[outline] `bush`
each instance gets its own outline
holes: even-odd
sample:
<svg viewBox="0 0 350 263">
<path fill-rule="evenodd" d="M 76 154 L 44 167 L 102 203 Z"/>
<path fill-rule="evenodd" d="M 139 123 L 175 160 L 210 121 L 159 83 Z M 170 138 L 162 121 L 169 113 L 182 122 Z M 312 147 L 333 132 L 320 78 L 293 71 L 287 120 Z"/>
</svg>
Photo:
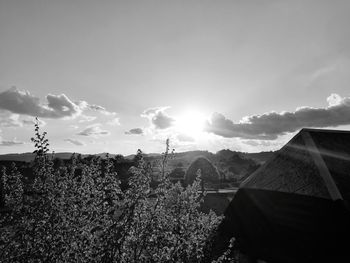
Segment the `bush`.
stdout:
<svg viewBox="0 0 350 263">
<path fill-rule="evenodd" d="M 137 156 L 137 165 L 130 169 L 131 175 L 127 189 L 123 191 L 120 188 L 120 183 L 113 167 L 113 162 L 108 158 L 102 163 L 100 158 L 94 158 L 88 163 L 79 163 L 74 155 L 69 164 L 62 167 L 54 167 L 53 158 L 47 154 L 49 145 L 45 133 L 40 134 L 38 122 L 35 126 L 35 138 L 31 138 L 35 145 L 36 158 L 34 167 L 35 181 L 24 195 L 20 175 L 14 166 L 8 176 L 6 172 L 2 183 L 5 187 L 5 204 L 9 209 L 2 213 L 0 219 L 0 257 L 3 262 L 202 262 L 206 260 L 206 245 L 208 238 L 217 227 L 221 219 L 212 212 L 205 214 L 199 211 L 199 206 L 203 196 L 200 190 L 200 183 L 197 178 L 193 184 L 184 189 L 180 184 L 171 184 L 166 171 L 166 167 L 169 156 L 169 142 L 166 143 L 166 150 L 159 168 L 162 180 L 155 190 L 150 187 L 151 177 L 151 169 L 144 161 L 140 150 Z M 78 174 L 76 171 L 78 164 L 81 170 Z"/>
</svg>

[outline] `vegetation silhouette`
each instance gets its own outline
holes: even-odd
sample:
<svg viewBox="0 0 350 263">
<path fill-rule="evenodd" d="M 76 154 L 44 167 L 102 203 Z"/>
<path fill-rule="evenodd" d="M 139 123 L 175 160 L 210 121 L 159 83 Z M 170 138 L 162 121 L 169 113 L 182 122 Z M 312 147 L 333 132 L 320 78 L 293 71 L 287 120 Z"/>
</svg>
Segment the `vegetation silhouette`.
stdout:
<svg viewBox="0 0 350 263">
<path fill-rule="evenodd" d="M 2 169 L 1 183 L 3 202 L 0 217 L 0 257 L 3 262 L 207 262 L 210 257 L 210 239 L 222 219 L 213 212 L 203 213 L 199 208 L 203 198 L 200 188 L 200 179 L 196 178 L 191 185 L 184 187 L 179 183 L 174 184 L 170 181 L 166 167 L 170 156 L 168 139 L 162 160 L 159 164 L 160 180 L 155 189 L 151 187 L 152 176 L 151 171 L 155 169 L 144 161 L 141 150 L 136 154 L 137 163 L 129 169 L 130 177 L 124 189 L 121 188 L 121 181 L 113 167 L 120 159 L 114 161 L 107 155 L 105 160 L 93 157 L 87 162 L 73 154 L 70 160 L 64 163 L 55 163 L 53 154 L 49 154 L 49 143 L 45 132 L 41 134 L 38 119 L 35 125 L 35 136 L 32 140 L 35 148 L 34 182 L 24 187 L 22 177 L 14 165 L 9 169 Z M 229 257 L 225 254 L 214 262 L 225 262 Z"/>
</svg>

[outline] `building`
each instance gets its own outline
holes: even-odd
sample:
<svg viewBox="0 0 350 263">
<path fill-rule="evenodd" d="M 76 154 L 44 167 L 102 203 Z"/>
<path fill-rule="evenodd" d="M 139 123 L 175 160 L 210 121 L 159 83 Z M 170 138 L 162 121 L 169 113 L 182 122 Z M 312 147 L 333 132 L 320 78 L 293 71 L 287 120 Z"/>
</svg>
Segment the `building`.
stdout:
<svg viewBox="0 0 350 263">
<path fill-rule="evenodd" d="M 350 192 L 350 132 L 345 131 L 310 129 L 303 129 L 294 137 L 260 168 L 246 179 L 225 212 L 225 218 L 219 228 L 218 234 L 214 239 L 214 245 L 213 254 L 220 254 L 225 248 L 229 239 L 235 236 L 238 249 L 247 262 L 257 262 L 261 260 L 267 262 L 350 262 L 350 253 L 348 249 L 348 240 L 350 236 L 350 214 L 349 210 Z"/>
</svg>

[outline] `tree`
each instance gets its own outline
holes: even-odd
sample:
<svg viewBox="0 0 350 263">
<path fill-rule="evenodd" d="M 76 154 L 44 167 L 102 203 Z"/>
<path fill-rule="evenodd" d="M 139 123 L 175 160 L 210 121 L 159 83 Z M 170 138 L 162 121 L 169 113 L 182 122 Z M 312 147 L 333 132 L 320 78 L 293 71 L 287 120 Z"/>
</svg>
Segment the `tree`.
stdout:
<svg viewBox="0 0 350 263">
<path fill-rule="evenodd" d="M 15 164 L 16 163 L 12 163 L 10 168 L 8 172 L 5 167 L 2 167 L 1 176 L 2 203 L 6 207 L 13 207 L 11 208 L 17 207 L 22 203 L 23 193 L 23 189 L 22 176 L 18 170 Z"/>
<path fill-rule="evenodd" d="M 166 149 L 159 167 L 161 181 L 155 190 L 150 187 L 152 169 L 144 162 L 141 150 L 138 151 L 136 165 L 130 169 L 131 175 L 126 189 L 122 191 L 113 167 L 113 161 L 108 157 L 103 163 L 100 158 L 91 158 L 90 163 L 78 163 L 74 155 L 70 163 L 56 170 L 48 153 L 48 142 L 45 137 L 46 133 L 41 134 L 36 123 L 34 143 L 36 156 L 34 168 L 36 179 L 27 196 L 12 210 L 0 219 L 0 237 L 0 257 L 3 262 L 205 262 L 207 241 L 222 219 L 211 212 L 207 214 L 200 212 L 199 206 L 203 196 L 200 190 L 200 178 L 195 179 L 193 184 L 185 188 L 178 183 L 174 185 L 170 182 L 166 167 L 169 156 L 169 140 L 166 144 Z M 79 165 L 81 172 L 75 172 Z"/>
<path fill-rule="evenodd" d="M 172 184 L 165 169 L 169 158 L 169 144 L 167 140 L 166 149 L 159 167 L 161 174 L 161 182 L 154 191 L 150 186 L 151 178 L 151 172 L 142 157 L 142 152 L 138 150 L 138 165 L 131 168 L 131 176 L 128 188 L 119 204 L 118 221 L 109 229 L 105 229 L 104 237 L 106 246 L 103 262 L 204 262 L 206 241 L 221 219 L 212 212 L 205 214 L 199 211 L 199 207 L 202 196 L 199 190 L 200 183 L 198 179 L 190 186 L 183 188 L 179 183 Z"/>
</svg>

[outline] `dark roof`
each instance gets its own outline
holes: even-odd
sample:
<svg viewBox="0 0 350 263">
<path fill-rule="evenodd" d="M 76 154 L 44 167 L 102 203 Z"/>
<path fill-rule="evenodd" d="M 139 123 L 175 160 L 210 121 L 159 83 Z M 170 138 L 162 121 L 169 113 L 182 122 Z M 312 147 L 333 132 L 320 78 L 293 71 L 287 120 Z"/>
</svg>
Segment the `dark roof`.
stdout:
<svg viewBox="0 0 350 263">
<path fill-rule="evenodd" d="M 255 188 L 302 194 L 331 199 L 335 200 L 342 199 L 350 201 L 350 131 L 315 129 L 303 129 L 295 136 L 268 161 L 244 181 L 241 186 L 247 188 Z"/>
<path fill-rule="evenodd" d="M 350 217 L 349 210 L 344 207 L 342 200 L 334 201 L 329 199 L 319 198 L 303 195 L 257 189 L 243 189 L 239 190 L 226 211 L 224 220 L 219 227 L 218 234 L 214 240 L 214 246 L 213 255 L 219 255 L 225 248 L 229 239 L 233 236 L 236 238 L 236 244 L 240 251 L 254 258 L 264 260 L 268 262 L 339 262 L 349 262 L 350 256 L 348 249 L 348 240 L 350 233 Z"/>
</svg>

